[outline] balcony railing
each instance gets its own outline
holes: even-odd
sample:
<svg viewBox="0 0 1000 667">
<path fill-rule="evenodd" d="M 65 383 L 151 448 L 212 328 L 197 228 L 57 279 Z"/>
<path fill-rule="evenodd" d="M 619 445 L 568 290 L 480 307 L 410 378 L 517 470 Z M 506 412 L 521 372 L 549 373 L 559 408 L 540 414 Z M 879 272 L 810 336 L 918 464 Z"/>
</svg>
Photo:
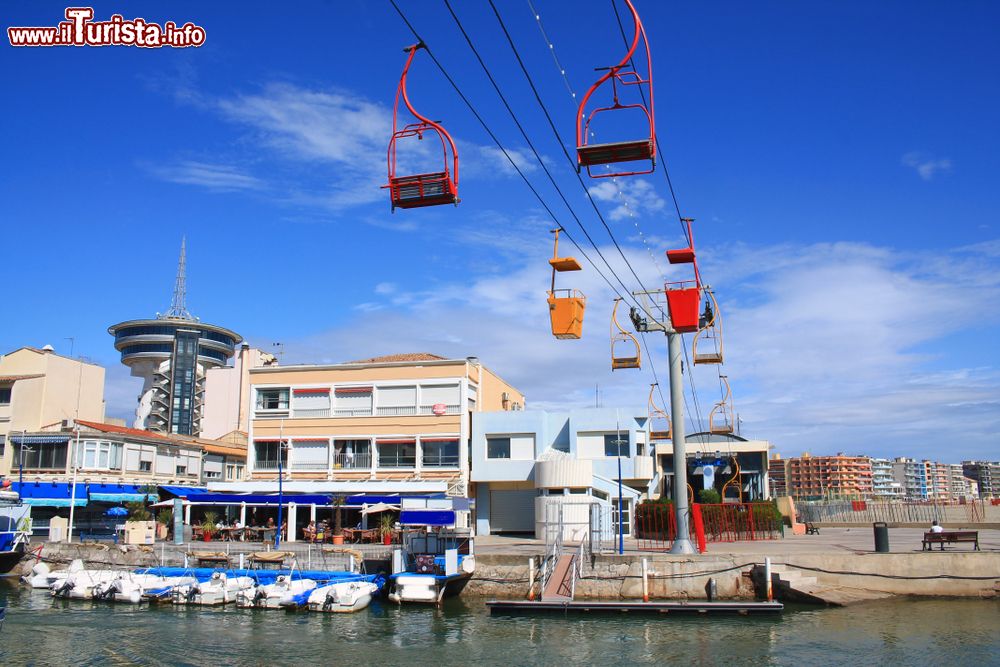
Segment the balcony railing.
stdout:
<svg viewBox="0 0 1000 667">
<path fill-rule="evenodd" d="M 376 413 L 379 416 L 409 416 L 417 414 L 416 406 L 379 406 Z"/>
<path fill-rule="evenodd" d="M 287 408 L 279 409 L 271 409 L 257 408 L 254 414 L 255 418 L 262 419 L 283 418 L 287 418 L 291 412 Z"/>
<path fill-rule="evenodd" d="M 333 458 L 333 469 L 370 469 L 371 465 L 371 454 L 367 452 L 351 454 L 349 453 L 335 454 Z"/>
<path fill-rule="evenodd" d="M 322 408 L 320 409 L 295 409 L 293 412 L 293 418 L 325 418 L 330 416 L 330 408 Z"/>
<path fill-rule="evenodd" d="M 416 455 L 404 456 L 389 457 L 379 456 L 379 468 L 408 469 L 415 468 L 416 462 Z"/>
<path fill-rule="evenodd" d="M 278 460 L 265 460 L 259 459 L 254 462 L 254 470 L 266 472 L 273 471 L 275 472 L 279 470 Z M 287 468 L 287 461 L 282 461 L 282 467 Z"/>
<path fill-rule="evenodd" d="M 422 463 L 423 468 L 455 468 L 459 466 L 459 454 L 453 455 L 446 455 L 424 456 Z"/>
<path fill-rule="evenodd" d="M 369 407 L 365 408 L 333 408 L 333 416 L 338 417 L 372 416 L 372 409 Z"/>
</svg>

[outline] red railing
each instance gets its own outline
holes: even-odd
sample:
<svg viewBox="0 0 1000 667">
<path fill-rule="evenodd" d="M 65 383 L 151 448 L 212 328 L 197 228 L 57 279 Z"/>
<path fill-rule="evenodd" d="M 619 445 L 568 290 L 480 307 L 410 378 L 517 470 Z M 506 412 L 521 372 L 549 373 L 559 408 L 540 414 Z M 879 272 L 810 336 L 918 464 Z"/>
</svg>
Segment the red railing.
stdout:
<svg viewBox="0 0 1000 667">
<path fill-rule="evenodd" d="M 770 540 L 780 538 L 782 534 L 781 518 L 773 503 L 752 503 L 698 504 L 693 505 L 693 514 L 700 514 L 700 522 L 703 529 L 704 542 L 728 542 Z M 637 506 L 636 515 L 635 535 L 639 550 L 660 551 L 669 550 L 676 536 L 676 522 L 672 503 L 645 503 Z M 689 523 L 690 537 L 700 540 L 696 530 L 698 521 L 692 519 Z"/>
</svg>

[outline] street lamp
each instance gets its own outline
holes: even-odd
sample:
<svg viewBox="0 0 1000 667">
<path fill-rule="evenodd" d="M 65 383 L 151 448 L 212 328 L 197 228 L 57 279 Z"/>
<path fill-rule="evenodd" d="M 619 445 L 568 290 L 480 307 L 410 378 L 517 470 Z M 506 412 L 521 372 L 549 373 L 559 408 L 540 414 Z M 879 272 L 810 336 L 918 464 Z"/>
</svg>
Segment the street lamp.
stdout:
<svg viewBox="0 0 1000 667">
<path fill-rule="evenodd" d="M 275 534 L 275 549 L 280 548 L 283 516 L 283 476 L 282 455 L 284 450 L 283 429 L 283 419 L 279 426 L 278 457 L 278 515 L 277 528 Z"/>
<path fill-rule="evenodd" d="M 19 467 L 19 490 L 23 488 L 23 473 L 24 457 L 25 451 L 33 452 L 34 450 L 25 444 L 26 434 L 26 430 L 23 430 L 20 446 Z"/>
<path fill-rule="evenodd" d="M 623 519 L 623 490 L 621 460 L 621 445 L 622 443 L 620 427 L 620 421 L 618 417 L 618 411 L 616 410 L 616 455 L 618 470 L 618 520 L 617 524 L 619 548 L 619 554 L 623 556 L 624 550 Z"/>
</svg>

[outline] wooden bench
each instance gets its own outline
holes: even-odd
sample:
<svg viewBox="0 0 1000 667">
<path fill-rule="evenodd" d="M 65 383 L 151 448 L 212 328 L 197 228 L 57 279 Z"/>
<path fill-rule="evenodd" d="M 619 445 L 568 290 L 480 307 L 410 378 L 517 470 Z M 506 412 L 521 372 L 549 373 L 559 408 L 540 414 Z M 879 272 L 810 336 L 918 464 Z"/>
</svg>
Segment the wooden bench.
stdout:
<svg viewBox="0 0 1000 667">
<path fill-rule="evenodd" d="M 805 521 L 806 530 L 806 534 L 819 534 L 819 528 L 813 522 Z"/>
<path fill-rule="evenodd" d="M 941 532 L 925 532 L 922 541 L 922 550 L 932 550 L 933 544 L 939 544 L 942 552 L 946 543 L 951 544 L 965 542 L 974 543 L 974 550 L 980 550 L 978 539 L 978 531 L 945 531 Z"/>
</svg>

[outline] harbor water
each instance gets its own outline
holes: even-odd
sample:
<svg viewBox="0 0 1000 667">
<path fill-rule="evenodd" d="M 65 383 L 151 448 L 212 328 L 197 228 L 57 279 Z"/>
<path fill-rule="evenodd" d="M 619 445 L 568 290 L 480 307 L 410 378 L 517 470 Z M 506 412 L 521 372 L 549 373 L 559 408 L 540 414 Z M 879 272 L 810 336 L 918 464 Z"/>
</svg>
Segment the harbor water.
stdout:
<svg viewBox="0 0 1000 667">
<path fill-rule="evenodd" d="M 442 609 L 377 602 L 356 614 L 317 614 L 276 611 L 116 604 L 52 599 L 47 593 L 0 581 L 0 599 L 5 598 L 9 613 L 0 635 L 0 664 L 35 665 L 266 665 L 304 664 L 440 666 L 444 665 L 675 664 L 702 665 L 845 665 L 1000 664 L 1000 602 L 987 600 L 889 600 L 845 608 L 788 607 L 784 614 L 771 617 L 599 616 L 490 617 L 481 599 L 450 599 Z"/>
</svg>

